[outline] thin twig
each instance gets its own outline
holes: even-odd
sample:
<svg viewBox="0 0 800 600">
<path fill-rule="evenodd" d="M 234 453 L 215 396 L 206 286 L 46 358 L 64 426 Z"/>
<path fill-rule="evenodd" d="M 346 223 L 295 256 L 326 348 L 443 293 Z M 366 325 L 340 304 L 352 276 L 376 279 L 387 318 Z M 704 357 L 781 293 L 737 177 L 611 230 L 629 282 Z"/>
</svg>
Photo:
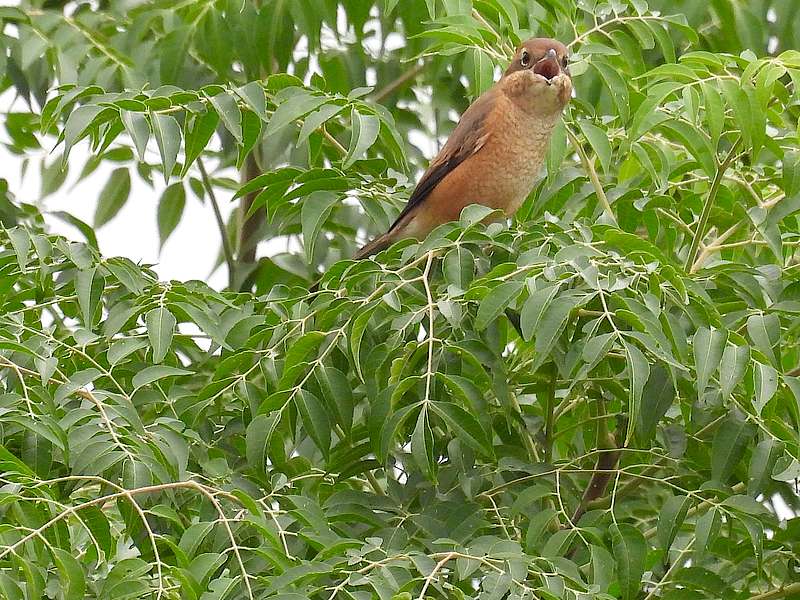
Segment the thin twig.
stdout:
<svg viewBox="0 0 800 600">
<path fill-rule="evenodd" d="M 800 593 L 800 583 L 794 583 L 787 586 L 771 590 L 767 592 L 755 595 L 750 597 L 749 600 L 773 600 L 786 597 Z"/>
<path fill-rule="evenodd" d="M 324 125 L 320 127 L 320 131 L 322 132 L 323 136 L 330 144 L 334 146 L 341 155 L 346 156 L 347 154 L 347 149 L 342 146 L 327 130 Z"/>
<path fill-rule="evenodd" d="M 742 140 L 740 137 L 732 146 L 726 158 L 720 163 L 712 181 L 711 187 L 705 202 L 686 260 L 684 270 L 690 271 L 695 262 L 700 244 L 705 234 L 706 227 L 714 204 L 725 173 L 733 162 L 737 154 L 737 150 Z"/>
<path fill-rule="evenodd" d="M 704 247 L 697 259 L 693 264 L 690 271 L 692 273 L 696 272 L 713 253 L 722 249 L 723 242 L 732 236 L 737 231 L 741 224 L 737 223 L 721 234 L 710 244 Z"/>
<path fill-rule="evenodd" d="M 377 103 L 381 102 L 408 82 L 412 80 L 421 73 L 425 66 L 424 61 L 420 61 L 411 68 L 404 72 L 397 78 L 379 90 L 375 91 L 370 98 L 373 102 Z"/>
<path fill-rule="evenodd" d="M 554 363 L 553 369 L 548 387 L 545 410 L 544 437 L 544 457 L 545 463 L 550 463 L 552 458 L 553 435 L 554 419 L 555 397 L 557 382 L 558 370 Z"/>
<path fill-rule="evenodd" d="M 570 140 L 579 156 L 593 186 L 596 194 L 605 211 L 615 225 L 617 225 L 617 220 L 612 210 L 607 196 L 601 183 L 593 162 L 586 153 L 577 137 L 567 125 L 565 129 Z"/>
<path fill-rule="evenodd" d="M 198 156 L 197 163 L 201 176 L 203 185 L 209 197 L 222 240 L 222 246 L 228 271 L 229 288 L 233 289 L 235 278 L 235 262 L 227 232 L 226 226 L 221 214 L 215 194 L 211 185 L 209 177 L 202 161 Z"/>
</svg>

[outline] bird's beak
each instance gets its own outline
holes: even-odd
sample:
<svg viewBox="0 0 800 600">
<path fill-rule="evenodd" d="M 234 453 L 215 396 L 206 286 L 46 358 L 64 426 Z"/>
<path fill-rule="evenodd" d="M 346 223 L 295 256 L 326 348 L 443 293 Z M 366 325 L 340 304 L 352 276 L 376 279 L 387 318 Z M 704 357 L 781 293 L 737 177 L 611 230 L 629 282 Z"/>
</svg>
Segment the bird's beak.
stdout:
<svg viewBox="0 0 800 600">
<path fill-rule="evenodd" d="M 546 54 L 544 58 L 537 62 L 533 69 L 534 73 L 541 75 L 546 79 L 549 84 L 561 71 L 561 67 L 558 61 L 556 50 L 551 48 Z"/>
</svg>

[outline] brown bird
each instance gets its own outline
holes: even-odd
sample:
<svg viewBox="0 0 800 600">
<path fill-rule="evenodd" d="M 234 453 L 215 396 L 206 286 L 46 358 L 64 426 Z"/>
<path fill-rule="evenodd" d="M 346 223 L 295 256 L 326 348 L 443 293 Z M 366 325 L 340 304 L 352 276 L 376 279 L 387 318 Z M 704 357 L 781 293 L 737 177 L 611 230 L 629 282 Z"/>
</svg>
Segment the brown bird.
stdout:
<svg viewBox="0 0 800 600">
<path fill-rule="evenodd" d="M 568 49 L 558 41 L 546 38 L 533 38 L 523 43 L 500 80 L 468 107 L 447 142 L 422 176 L 403 211 L 387 232 L 367 244 L 356 253 L 354 259 L 362 259 L 385 249 L 398 240 L 410 237 L 422 239 L 440 224 L 458 219 L 463 208 L 471 204 L 480 204 L 503 211 L 506 216 L 513 215 L 531 191 L 545 156 L 551 134 L 572 94 L 572 83 L 567 64 Z"/>
</svg>

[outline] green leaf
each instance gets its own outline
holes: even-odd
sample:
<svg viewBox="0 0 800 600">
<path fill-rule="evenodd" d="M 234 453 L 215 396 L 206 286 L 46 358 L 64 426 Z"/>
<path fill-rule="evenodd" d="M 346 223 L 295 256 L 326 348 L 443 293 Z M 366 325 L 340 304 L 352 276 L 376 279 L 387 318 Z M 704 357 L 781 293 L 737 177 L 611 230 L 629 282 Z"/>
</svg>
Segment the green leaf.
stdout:
<svg viewBox="0 0 800 600">
<path fill-rule="evenodd" d="M 306 116 L 300 131 L 297 142 L 297 146 L 300 146 L 306 142 L 312 134 L 343 110 L 344 106 L 338 104 L 330 103 L 324 105 L 314 112 Z"/>
<path fill-rule="evenodd" d="M 610 528 L 613 552 L 616 562 L 618 577 L 623 600 L 633 600 L 638 597 L 642 586 L 642 577 L 644 573 L 648 548 L 643 535 L 637 528 L 625 523 L 613 524 Z"/>
<path fill-rule="evenodd" d="M 636 345 L 624 342 L 626 356 L 629 386 L 628 426 L 626 436 L 626 445 L 628 444 L 633 435 L 641 408 L 642 396 L 644 388 L 650 376 L 650 369 L 649 364 L 645 356 Z"/>
<path fill-rule="evenodd" d="M 698 396 L 702 398 L 711 377 L 716 371 L 720 363 L 727 336 L 726 332 L 717 329 L 699 328 L 694 336 L 693 342 L 695 365 L 697 376 L 696 384 Z"/>
<path fill-rule="evenodd" d="M 106 108 L 96 105 L 89 104 L 80 106 L 71 112 L 64 127 L 64 143 L 65 147 L 62 162 L 65 164 L 71 149 L 73 145 L 85 135 L 89 134 L 90 126 L 93 122 Z"/>
<path fill-rule="evenodd" d="M 353 325 L 350 331 L 349 340 L 350 349 L 353 362 L 357 374 L 360 380 L 364 381 L 363 371 L 361 365 L 361 348 L 362 340 L 368 324 L 372 316 L 375 307 L 373 306 L 364 310 L 352 320 Z"/>
<path fill-rule="evenodd" d="M 749 317 L 747 321 L 747 332 L 756 348 L 764 354 L 771 361 L 772 365 L 778 365 L 779 362 L 773 349 L 780 343 L 781 329 L 780 320 L 777 314 L 771 313 L 769 314 L 755 314 Z"/>
<path fill-rule="evenodd" d="M 191 166 L 205 150 L 218 125 L 219 117 L 215 111 L 207 111 L 207 112 L 196 115 L 191 121 L 187 119 L 187 124 L 192 123 L 187 128 L 185 135 L 185 160 L 183 168 L 180 176 L 185 177 Z"/>
<path fill-rule="evenodd" d="M 151 120 L 154 134 L 158 147 L 161 159 L 165 182 L 168 183 L 177 160 L 177 156 L 181 145 L 181 135 L 180 128 L 176 119 L 170 115 L 166 115 L 158 113 L 151 113 Z"/>
<path fill-rule="evenodd" d="M 120 110 L 120 117 L 126 131 L 133 141 L 140 161 L 145 163 L 145 154 L 150 134 L 150 127 L 144 114 L 125 110 Z"/>
<path fill-rule="evenodd" d="M 707 557 L 707 550 L 713 543 L 718 536 L 721 524 L 721 519 L 717 507 L 711 507 L 707 512 L 697 519 L 695 526 L 695 533 L 694 556 L 699 560 Z"/>
<path fill-rule="evenodd" d="M 192 374 L 192 371 L 163 365 L 155 365 L 143 369 L 135 374 L 132 380 L 134 388 L 139 388 L 164 378 L 168 377 L 188 375 Z"/>
<path fill-rule="evenodd" d="M 493 456 L 493 448 L 485 432 L 475 417 L 456 404 L 445 402 L 432 402 L 430 405 L 431 409 L 442 418 L 453 431 L 471 447 L 487 456 Z"/>
<path fill-rule="evenodd" d="M 658 363 L 651 370 L 649 378 L 643 390 L 640 418 L 640 432 L 642 440 L 648 442 L 652 440 L 658 423 L 672 405 L 676 395 L 675 389 L 668 369 Z"/>
<path fill-rule="evenodd" d="M 314 262 L 314 250 L 316 243 L 321 231 L 333 208 L 339 199 L 338 195 L 332 192 L 323 190 L 314 192 L 302 201 L 301 210 L 301 220 L 306 259 L 309 265 Z"/>
<path fill-rule="evenodd" d="M 673 542 L 685 519 L 688 509 L 692 503 L 688 496 L 670 496 L 662 507 L 657 526 L 657 538 L 659 542 L 659 546 L 666 552 L 668 552 Z"/>
<path fill-rule="evenodd" d="M 318 331 L 310 331 L 292 342 L 285 354 L 283 372 L 280 381 L 280 388 L 285 389 L 292 387 L 299 376 L 301 371 L 305 369 L 306 362 L 309 354 L 317 350 L 322 342 L 325 338 L 325 334 Z"/>
<path fill-rule="evenodd" d="M 86 583 L 83 569 L 78 561 L 70 552 L 56 547 L 51 547 L 53 558 L 58 570 L 61 591 L 64 599 L 83 598 L 85 593 Z"/>
<path fill-rule="evenodd" d="M 115 342 L 110 346 L 107 352 L 107 359 L 110 364 L 113 365 L 119 362 L 134 352 L 147 346 L 147 341 L 140 339 L 123 339 Z"/>
<path fill-rule="evenodd" d="M 315 395 L 310 392 L 301 389 L 297 393 L 294 400 L 302 419 L 305 429 L 326 458 L 328 458 L 331 444 L 331 433 L 332 425 L 328 414 L 323 405 Z"/>
<path fill-rule="evenodd" d="M 717 89 L 718 84 L 715 80 L 711 82 L 702 82 L 701 87 L 704 98 L 705 120 L 710 132 L 713 147 L 717 148 L 719 139 L 724 128 L 725 114 L 723 101 Z"/>
<path fill-rule="evenodd" d="M 54 399 L 57 404 L 60 403 L 75 392 L 87 386 L 100 376 L 100 371 L 95 368 L 88 368 L 72 373 L 66 382 L 58 387 L 54 395 Z"/>
<path fill-rule="evenodd" d="M 445 255 L 442 266 L 443 271 L 446 281 L 450 284 L 455 286 L 460 290 L 466 290 L 474 277 L 475 264 L 475 260 L 471 252 L 463 246 L 459 245 L 451 250 Z"/>
<path fill-rule="evenodd" d="M 433 454 L 433 435 L 428 421 L 427 410 L 424 408 L 419 412 L 416 424 L 411 437 L 411 450 L 412 456 L 418 468 L 422 470 L 432 481 L 435 477 L 436 472 Z"/>
<path fill-rule="evenodd" d="M 64 211 L 51 211 L 49 215 L 56 217 L 78 229 L 85 238 L 87 243 L 94 249 L 98 250 L 98 243 L 94 229 L 88 224 L 80 219 L 71 214 Z"/>
<path fill-rule="evenodd" d="M 246 159 L 260 139 L 261 135 L 262 121 L 253 112 L 244 112 L 242 120 L 243 140 L 238 149 L 238 153 L 236 163 L 236 168 L 241 169 Z"/>
<path fill-rule="evenodd" d="M 491 87 L 494 82 L 494 65 L 491 59 L 481 49 L 473 49 L 470 56 L 472 66 L 471 91 L 472 96 L 476 98 Z"/>
<path fill-rule="evenodd" d="M 367 150 L 374 144 L 378 137 L 380 130 L 380 120 L 378 116 L 373 114 L 359 112 L 354 108 L 351 114 L 352 130 L 350 143 L 347 154 L 343 160 L 343 168 L 347 169 L 357 160 L 363 157 Z"/>
<path fill-rule="evenodd" d="M 149 311 L 145 316 L 145 321 L 148 337 L 153 353 L 153 362 L 158 363 L 163 361 L 171 346 L 175 327 L 177 322 L 174 316 L 166 307 L 160 306 Z"/>
<path fill-rule="evenodd" d="M 353 424 L 353 414 L 355 403 L 351 386 L 346 374 L 335 368 L 326 365 L 322 365 L 315 370 L 315 376 L 322 393 L 322 399 L 326 405 L 333 408 L 336 416 L 336 420 L 342 427 L 345 432 L 349 433 Z"/>
<path fill-rule="evenodd" d="M 299 119 L 310 112 L 317 109 L 328 101 L 324 96 L 318 96 L 302 91 L 292 96 L 291 96 L 279 105 L 269 121 L 265 131 L 265 136 L 270 137 L 289 124 Z"/>
<path fill-rule="evenodd" d="M 99 200 L 95 210 L 94 219 L 94 228 L 99 228 L 115 217 L 128 200 L 131 187 L 129 168 L 123 167 L 114 170 L 106 183 L 100 193 Z"/>
<path fill-rule="evenodd" d="M 266 104 L 264 89 L 261 83 L 257 81 L 253 81 L 235 90 L 237 94 L 258 117 L 263 121 L 267 121 Z"/>
<path fill-rule="evenodd" d="M 159 201 L 157 212 L 157 217 L 160 245 L 162 249 L 166 241 L 180 222 L 185 206 L 185 191 L 182 182 L 176 182 L 165 189 Z"/>
<path fill-rule="evenodd" d="M 603 172 L 608 173 L 610 168 L 612 156 L 612 148 L 608 138 L 608 133 L 604 130 L 585 120 L 579 120 L 578 123 L 581 131 L 600 160 Z"/>
<path fill-rule="evenodd" d="M 544 315 L 553 299 L 560 289 L 560 285 L 550 285 L 534 291 L 525 302 L 520 313 L 520 326 L 523 338 L 527 341 L 532 339 Z"/>
<path fill-rule="evenodd" d="M 523 281 L 510 281 L 501 284 L 492 289 L 483 299 L 479 307 L 475 321 L 475 328 L 479 331 L 484 329 L 492 322 L 514 301 L 521 291 L 524 285 Z"/>
<path fill-rule="evenodd" d="M 29 234 L 26 230 L 18 228 L 14 228 L 7 231 L 8 236 L 17 258 L 17 262 L 21 271 L 24 271 L 28 263 L 28 256 L 31 246 L 31 239 Z"/>
<path fill-rule="evenodd" d="M 740 420 L 733 416 L 729 416 L 718 428 L 715 434 L 712 445 L 711 471 L 713 480 L 724 484 L 728 481 L 736 467 L 739 463 L 749 442 L 754 434 L 752 426 L 746 422 Z"/>
<path fill-rule="evenodd" d="M 161 84 L 168 84 L 177 83 L 180 78 L 185 60 L 189 49 L 194 28 L 187 26 L 181 26 L 171 31 L 164 36 L 158 45 L 160 80 Z"/>
<path fill-rule="evenodd" d="M 720 368 L 720 383 L 723 400 L 727 400 L 734 389 L 743 378 L 746 372 L 750 357 L 750 349 L 746 346 L 742 346 L 728 345 L 723 353 Z"/>
<path fill-rule="evenodd" d="M 238 143 L 241 143 L 243 139 L 242 128 L 242 115 L 237 102 L 233 96 L 225 92 L 209 97 L 209 100 L 215 109 L 226 128 L 233 136 Z"/>
<path fill-rule="evenodd" d="M 91 268 L 77 271 L 76 275 L 75 288 L 84 324 L 88 329 L 92 329 L 94 325 L 94 316 L 100 303 L 101 296 L 105 287 L 104 279 L 101 275 L 97 274 L 95 266 Z"/>
<path fill-rule="evenodd" d="M 247 427 L 245 444 L 246 450 L 246 459 L 249 467 L 259 473 L 264 472 L 265 465 L 265 461 L 271 438 L 280 423 L 282 415 L 282 411 L 276 411 L 269 414 L 261 414 L 256 416 Z"/>
<path fill-rule="evenodd" d="M 769 401 L 773 398 L 778 387 L 778 372 L 770 365 L 766 365 L 755 361 L 753 371 L 755 394 L 754 402 L 753 403 L 757 413 L 760 415 L 762 411 Z"/>
<path fill-rule="evenodd" d="M 759 443 L 754 450 L 751 457 L 749 467 L 747 489 L 747 493 L 755 498 L 758 494 L 767 492 L 767 487 L 771 482 L 773 469 L 776 463 L 777 459 L 783 455 L 785 447 L 784 443 L 771 438 L 767 438 Z"/>
<path fill-rule="evenodd" d="M 781 161 L 782 167 L 782 175 L 781 186 L 788 199 L 800 193 L 800 152 L 796 151 L 786 151 Z"/>
<path fill-rule="evenodd" d="M 533 337 L 535 350 L 539 361 L 545 360 L 564 328 L 569 317 L 573 310 L 587 298 L 585 296 L 574 294 L 561 294 L 550 302 L 538 323 Z"/>
</svg>

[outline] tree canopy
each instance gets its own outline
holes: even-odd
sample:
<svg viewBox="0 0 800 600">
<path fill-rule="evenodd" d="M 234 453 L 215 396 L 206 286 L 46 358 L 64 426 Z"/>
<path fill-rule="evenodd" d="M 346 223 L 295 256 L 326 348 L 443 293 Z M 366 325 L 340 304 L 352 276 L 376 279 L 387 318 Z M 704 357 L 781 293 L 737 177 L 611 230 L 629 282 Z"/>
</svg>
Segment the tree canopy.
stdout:
<svg viewBox="0 0 800 600">
<path fill-rule="evenodd" d="M 800 597 L 800 504 L 796 487 L 800 472 L 800 154 L 798 148 L 800 15 L 793 0 L 651 0 L 162 0 L 140 2 L 28 0 L 0 9 L 1 89 L 17 98 L 2 115 L 4 141 L 23 170 L 39 169 L 44 196 L 63 187 L 70 171 L 86 178 L 103 165 L 114 165 L 90 224 L 0 184 L 0 595 L 9 598 L 356 599 L 766 599 Z M 465 107 L 494 81 L 520 41 L 537 34 L 568 43 L 576 94 L 552 140 L 542 178 L 512 222 L 483 225 L 488 210 L 474 205 L 422 241 L 402 241 L 369 261 L 348 260 L 363 240 L 391 224 L 435 146 L 445 139 Z M 219 226 L 219 262 L 229 286 L 217 291 L 200 281 L 160 281 L 150 266 L 100 253 L 95 232 L 136 199 L 129 190 L 136 177 L 161 197 L 152 225 L 165 241 L 180 222 L 187 202 L 202 202 Z M 74 240 L 50 233 L 53 218 L 75 226 Z M 261 253 L 258 243 L 280 239 L 281 251 Z M 230 201 L 238 208 L 226 223 L 219 208 Z M 77 147 L 90 156 L 77 164 Z"/>
</svg>

